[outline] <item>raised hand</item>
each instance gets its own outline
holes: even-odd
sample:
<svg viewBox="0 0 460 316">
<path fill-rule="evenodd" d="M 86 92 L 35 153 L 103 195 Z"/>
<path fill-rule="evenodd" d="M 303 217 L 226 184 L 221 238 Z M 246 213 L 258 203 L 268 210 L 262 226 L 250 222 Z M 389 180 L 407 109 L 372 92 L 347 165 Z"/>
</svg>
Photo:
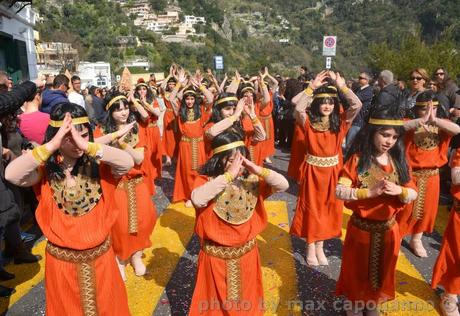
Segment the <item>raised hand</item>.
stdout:
<svg viewBox="0 0 460 316">
<path fill-rule="evenodd" d="M 317 74 L 314 80 L 310 82 L 309 86 L 314 90 L 320 87 L 325 83 L 327 82 L 328 72 L 329 71 L 324 70 Z"/>
<path fill-rule="evenodd" d="M 385 180 L 381 179 L 383 180 L 378 181 L 373 187 L 369 189 L 368 193 L 368 197 L 372 198 L 373 197 L 377 197 L 383 194 L 384 193 L 385 183 L 386 180 Z"/>
<path fill-rule="evenodd" d="M 71 126 L 70 132 L 74 143 L 77 147 L 79 149 L 83 151 L 86 151 L 88 148 L 88 141 L 82 137 L 78 131 L 76 130 L 74 125 L 72 123 Z"/>
<path fill-rule="evenodd" d="M 246 100 L 244 99 L 246 98 L 241 98 L 238 102 L 236 107 L 234 113 L 235 116 L 240 117 L 245 107 Z"/>
<path fill-rule="evenodd" d="M 177 79 L 179 83 L 183 86 L 185 86 L 186 82 L 187 82 L 187 78 L 185 70 L 182 68 L 178 70 L 177 75 Z"/>
<path fill-rule="evenodd" d="M 227 170 L 232 176 L 235 179 L 240 173 L 240 172 L 243 162 L 244 157 L 243 157 L 239 151 L 238 151 L 235 156 L 231 164 Z"/>
<path fill-rule="evenodd" d="M 62 143 L 64 139 L 70 131 L 72 126 L 72 119 L 70 113 L 66 113 L 64 117 L 63 122 L 57 133 L 55 135 L 46 145 L 46 147 L 50 152 L 54 152 L 60 148 Z"/>
<path fill-rule="evenodd" d="M 339 72 L 337 72 L 336 75 L 335 81 L 336 85 L 339 89 L 345 87 L 346 85 L 345 79 L 341 76 Z"/>
<path fill-rule="evenodd" d="M 250 160 L 242 156 L 243 158 L 243 165 L 250 173 L 254 174 L 259 175 L 261 171 L 261 167 L 257 165 Z"/>
<path fill-rule="evenodd" d="M 255 114 L 255 108 L 253 100 L 254 99 L 250 96 L 242 98 L 245 100 L 244 109 L 245 113 L 249 115 L 250 116 L 254 116 Z"/>
<path fill-rule="evenodd" d="M 137 121 L 130 122 L 132 123 L 127 124 L 117 131 L 117 138 L 122 138 L 128 134 L 131 130 L 135 124 L 136 122 Z"/>
<path fill-rule="evenodd" d="M 383 191 L 383 193 L 388 194 L 386 195 L 396 196 L 402 193 L 402 187 L 390 181 L 386 180 L 384 180 Z"/>
<path fill-rule="evenodd" d="M 237 69 L 235 72 L 235 80 L 240 81 L 241 80 L 241 76 L 239 72 L 238 71 Z"/>
</svg>

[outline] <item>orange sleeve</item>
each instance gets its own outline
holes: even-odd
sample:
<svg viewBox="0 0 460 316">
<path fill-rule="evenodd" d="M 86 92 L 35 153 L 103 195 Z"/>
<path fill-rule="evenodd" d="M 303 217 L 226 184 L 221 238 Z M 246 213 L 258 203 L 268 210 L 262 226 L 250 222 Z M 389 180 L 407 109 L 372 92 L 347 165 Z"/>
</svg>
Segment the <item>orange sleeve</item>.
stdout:
<svg viewBox="0 0 460 316">
<path fill-rule="evenodd" d="M 347 182 L 351 181 L 351 186 L 353 187 L 357 187 L 358 185 L 358 165 L 359 159 L 358 155 L 355 154 L 346 161 L 341 170 L 339 174 L 339 183 L 345 184 Z"/>
</svg>

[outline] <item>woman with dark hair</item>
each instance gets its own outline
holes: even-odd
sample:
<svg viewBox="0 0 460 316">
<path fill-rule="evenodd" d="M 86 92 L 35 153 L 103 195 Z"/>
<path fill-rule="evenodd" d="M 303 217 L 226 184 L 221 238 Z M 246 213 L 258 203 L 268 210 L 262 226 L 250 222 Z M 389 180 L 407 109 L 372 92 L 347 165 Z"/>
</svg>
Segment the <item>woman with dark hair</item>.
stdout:
<svg viewBox="0 0 460 316">
<path fill-rule="evenodd" d="M 158 124 L 158 118 L 160 117 L 161 113 L 158 103 L 154 97 L 152 91 L 148 85 L 144 83 L 140 83 L 136 85 L 134 93 L 134 101 L 141 104 L 148 113 L 148 118 L 144 125 L 146 129 L 147 150 L 145 154 L 147 158 L 146 162 L 148 169 L 148 177 L 152 183 L 151 190 L 154 195 L 154 187 L 153 182 L 157 177 L 161 177 L 162 165 L 162 147 L 160 131 Z"/>
<path fill-rule="evenodd" d="M 340 172 L 337 186 L 335 191 L 337 198 L 345 201 L 345 206 L 353 212 L 348 225 L 342 253 L 342 265 L 336 288 L 336 294 L 345 296 L 348 301 L 352 303 L 352 308 L 346 311 L 348 315 L 363 315 L 363 310 L 358 309 L 357 303 L 365 304 L 367 308 L 365 315 L 379 315 L 376 305 L 395 298 L 395 273 L 401 239 L 395 215 L 404 210 L 404 205 L 414 200 L 417 195 L 414 184 L 411 179 L 408 165 L 406 161 L 403 139 L 404 123 L 397 107 L 382 107 L 372 112 L 368 123 L 358 133 L 347 153 L 345 164 Z"/>
<path fill-rule="evenodd" d="M 300 167 L 301 179 L 297 204 L 294 218 L 291 226 L 290 233 L 306 239 L 307 245 L 307 263 L 312 266 L 327 265 L 328 262 L 323 250 L 323 241 L 341 236 L 342 225 L 342 213 L 343 203 L 335 198 L 334 192 L 341 166 L 342 156 L 341 146 L 354 118 L 359 111 L 362 105 L 360 101 L 354 93 L 346 87 L 345 80 L 337 73 L 322 70 L 310 84 L 307 89 L 294 97 L 293 102 L 296 106 L 296 120 L 303 128 L 306 140 L 305 160 Z M 342 112 L 337 89 L 341 91 L 349 105 L 348 109 Z M 337 86 L 330 86 L 326 83 L 332 80 Z"/>
<path fill-rule="evenodd" d="M 79 315 L 97 312 L 109 315 L 130 315 L 128 307 L 126 291 L 115 262 L 115 257 L 111 244 L 110 232 L 119 212 L 113 199 L 117 183 L 113 175 L 121 176 L 134 166 L 131 157 L 121 150 L 100 144 L 93 143 L 93 136 L 88 117 L 84 109 L 76 104 L 62 103 L 54 107 L 45 137 L 44 144 L 17 158 L 7 167 L 5 175 L 7 180 L 19 186 L 35 186 L 39 203 L 36 213 L 36 219 L 43 233 L 47 239 L 45 275 L 46 315 Z"/>
<path fill-rule="evenodd" d="M 287 190 L 288 182 L 284 177 L 276 172 L 256 165 L 248 159 L 248 150 L 238 133 L 225 132 L 216 136 L 212 141 L 213 156 L 201 169 L 201 175 L 196 180 L 196 187 L 192 193 L 192 201 L 197 211 L 195 233 L 200 237 L 201 249 L 199 255 L 196 282 L 189 315 L 238 315 L 242 313 L 241 305 L 248 307 L 244 311 L 244 315 L 263 315 L 263 297 L 262 274 L 258 249 L 255 239 L 264 229 L 267 224 L 267 216 L 264 206 L 264 200 L 273 193 Z M 207 310 L 203 310 L 203 302 L 209 303 Z"/>
<path fill-rule="evenodd" d="M 460 276 L 458 268 L 460 264 L 460 233 L 460 149 L 457 148 L 452 156 L 450 164 L 451 170 L 452 186 L 451 190 L 454 200 L 449 220 L 445 230 L 439 254 L 433 270 L 432 283 L 433 290 L 438 286 L 443 287 L 444 291 L 441 302 L 441 308 L 444 315 L 449 316 L 459 316 L 460 312 L 457 305 L 458 300 L 457 297 L 460 293 Z"/>
<path fill-rule="evenodd" d="M 206 142 L 208 148 L 207 153 L 212 155 L 210 148 L 210 143 L 214 137 L 225 131 L 226 132 L 233 132 L 238 134 L 244 139 L 246 146 L 252 143 L 260 142 L 265 139 L 265 132 L 260 121 L 258 121 L 252 102 L 247 103 L 247 98 L 238 99 L 235 94 L 226 92 L 220 94 L 213 107 L 211 117 L 205 127 L 205 135 L 208 142 Z M 243 129 L 241 117 L 243 113 L 251 119 L 252 129 L 253 133 L 245 133 L 244 129 Z"/>
<path fill-rule="evenodd" d="M 148 114 L 139 103 L 135 102 L 133 107 L 138 111 L 131 111 L 129 102 L 134 100 L 131 94 L 128 98 L 114 89 L 107 94 L 105 101 L 106 120 L 102 127 L 96 130 L 98 137 L 96 142 L 108 144 L 121 149 L 128 153 L 134 161 L 134 167 L 125 175 L 121 178 L 115 193 L 116 206 L 121 210 L 112 230 L 114 250 L 117 257 L 122 278 L 126 280 L 125 268 L 129 261 L 132 265 L 137 276 L 143 276 L 146 272 L 146 268 L 142 260 L 143 249 L 151 247 L 150 235 L 153 230 L 156 219 L 156 209 L 151 200 L 151 186 L 153 182 L 149 178 L 149 162 L 145 158 L 147 144 L 145 128 L 136 122 L 136 115 L 140 118 L 146 118 Z"/>
<path fill-rule="evenodd" d="M 170 101 L 173 105 L 174 113 L 177 117 L 179 131 L 181 136 L 180 140 L 173 195 L 173 202 L 185 201 L 185 207 L 193 207 L 190 198 L 193 187 L 194 180 L 198 174 L 199 167 L 204 164 L 207 158 L 204 143 L 204 126 L 207 120 L 205 115 L 202 114 L 202 108 L 197 93 L 192 86 L 187 86 L 181 92 L 182 96 L 181 100 L 176 98 L 180 85 L 173 90 L 170 96 Z M 185 71 L 181 70 L 178 75 L 178 81 L 181 86 L 187 82 Z"/>
<path fill-rule="evenodd" d="M 452 137 L 460 132 L 460 126 L 444 118 L 448 117 L 439 103 L 433 91 L 427 90 L 418 95 L 412 112 L 415 119 L 406 122 L 404 126 L 407 132 L 405 139 L 408 162 L 413 171 L 413 175 L 419 191 L 418 199 L 412 204 L 412 210 L 408 209 L 407 218 L 398 218 L 398 224 L 402 225 L 402 235 L 411 234 L 410 246 L 415 254 L 420 257 L 427 257 L 427 253 L 422 243 L 423 232 L 432 233 L 438 209 L 440 187 L 439 168 L 445 165 L 448 161 L 448 148 Z"/>
<path fill-rule="evenodd" d="M 292 102 L 292 99 L 305 88 L 304 83 L 303 83 L 296 79 L 288 79 L 286 83 L 286 88 L 285 95 L 286 103 L 284 111 L 288 117 L 283 119 L 282 122 L 281 128 L 287 130 L 285 133 L 291 134 L 292 140 L 291 142 L 288 135 L 288 145 L 291 149 L 291 156 L 290 156 L 287 174 L 292 178 L 299 182 L 300 182 L 300 172 L 299 172 L 301 165 L 305 158 L 306 144 L 305 134 L 302 126 L 298 124 L 294 117 L 294 110 L 295 106 Z"/>
</svg>

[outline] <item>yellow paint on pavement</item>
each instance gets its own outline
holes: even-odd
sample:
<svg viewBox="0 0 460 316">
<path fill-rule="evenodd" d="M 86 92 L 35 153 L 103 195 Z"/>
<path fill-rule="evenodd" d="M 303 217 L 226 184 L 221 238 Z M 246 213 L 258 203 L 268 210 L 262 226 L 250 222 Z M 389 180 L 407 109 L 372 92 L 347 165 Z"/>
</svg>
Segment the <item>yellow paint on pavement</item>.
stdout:
<svg viewBox="0 0 460 316">
<path fill-rule="evenodd" d="M 9 287 L 14 287 L 16 291 L 10 298 L 0 298 L 0 313 L 4 312 L 15 303 L 19 300 L 44 279 L 45 253 L 46 242 L 44 239 L 32 248 L 32 253 L 36 255 L 41 255 L 42 259 L 37 263 L 15 265 L 13 264 L 8 265 L 5 269 L 9 272 L 15 274 L 16 277 L 12 280 L 2 282 L 2 285 Z"/>
<path fill-rule="evenodd" d="M 263 278 L 264 295 L 265 315 L 300 315 L 300 311 L 290 310 L 291 304 L 288 302 L 293 302 L 297 300 L 297 289 L 296 272 L 290 235 L 289 234 L 289 224 L 286 203 L 279 201 L 266 201 L 265 206 L 268 217 L 268 224 L 266 228 L 258 238 L 258 243 L 261 259 Z"/>
<path fill-rule="evenodd" d="M 149 274 L 143 277 L 136 277 L 130 265 L 127 268 L 127 280 L 126 285 L 128 293 L 128 300 L 131 314 L 138 316 L 150 316 L 153 312 L 158 304 L 161 296 L 189 242 L 193 233 L 195 218 L 195 210 L 192 208 L 186 208 L 183 203 L 176 203 L 169 206 L 157 220 L 152 236 L 151 234 L 152 247 L 148 249 L 144 250 L 144 258 Z"/>
</svg>

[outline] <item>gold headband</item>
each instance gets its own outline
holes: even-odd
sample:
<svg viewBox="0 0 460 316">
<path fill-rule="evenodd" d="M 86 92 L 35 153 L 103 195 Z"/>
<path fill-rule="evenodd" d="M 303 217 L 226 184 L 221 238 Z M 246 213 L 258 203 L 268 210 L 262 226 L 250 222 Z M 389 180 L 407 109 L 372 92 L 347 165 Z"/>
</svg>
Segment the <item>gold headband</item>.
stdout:
<svg viewBox="0 0 460 316">
<path fill-rule="evenodd" d="M 370 124 L 377 125 L 381 125 L 396 126 L 400 126 L 404 125 L 404 121 L 402 120 L 384 119 L 382 119 L 370 118 L 368 123 Z"/>
<path fill-rule="evenodd" d="M 233 96 L 229 97 L 227 97 L 220 99 L 216 101 L 216 105 L 226 102 L 233 101 L 238 102 L 238 98 L 237 98 Z"/>
<path fill-rule="evenodd" d="M 83 124 L 85 123 L 89 123 L 89 118 L 86 116 L 82 117 L 74 118 L 72 120 L 72 124 L 75 125 Z M 63 120 L 58 121 L 50 120 L 49 122 L 49 126 L 51 126 L 57 128 L 61 127 L 63 123 Z"/>
<path fill-rule="evenodd" d="M 192 95 L 196 96 L 196 92 L 193 90 L 188 89 L 190 90 L 185 90 L 183 93 L 184 97 L 186 94 L 194 94 Z"/>
<path fill-rule="evenodd" d="M 245 146 L 244 142 L 242 141 L 238 141 L 234 142 L 224 145 L 218 147 L 213 150 L 213 155 L 217 154 L 221 152 L 229 150 L 234 148 L 239 147 Z"/>
<path fill-rule="evenodd" d="M 321 94 L 314 95 L 314 99 L 319 98 L 335 98 L 333 97 L 337 98 L 338 96 L 337 94 L 325 93 L 319 93 Z"/>
<path fill-rule="evenodd" d="M 136 89 L 137 88 L 141 86 L 146 86 L 144 87 L 149 88 L 149 86 L 145 83 L 140 83 L 136 85 Z"/>
<path fill-rule="evenodd" d="M 108 111 L 112 105 L 116 102 L 120 100 L 125 99 L 127 100 L 126 96 L 122 95 L 120 95 L 115 97 L 110 100 L 106 107 L 106 111 Z"/>
<path fill-rule="evenodd" d="M 425 101 L 427 102 L 416 102 L 415 105 L 418 106 L 427 106 L 429 105 L 429 101 Z M 434 106 L 438 106 L 439 104 L 439 102 L 437 101 L 432 101 L 432 105 Z"/>
<path fill-rule="evenodd" d="M 255 91 L 253 87 L 249 86 L 242 88 L 241 91 L 242 93 L 246 91 L 247 90 L 251 90 L 253 93 Z"/>
</svg>

